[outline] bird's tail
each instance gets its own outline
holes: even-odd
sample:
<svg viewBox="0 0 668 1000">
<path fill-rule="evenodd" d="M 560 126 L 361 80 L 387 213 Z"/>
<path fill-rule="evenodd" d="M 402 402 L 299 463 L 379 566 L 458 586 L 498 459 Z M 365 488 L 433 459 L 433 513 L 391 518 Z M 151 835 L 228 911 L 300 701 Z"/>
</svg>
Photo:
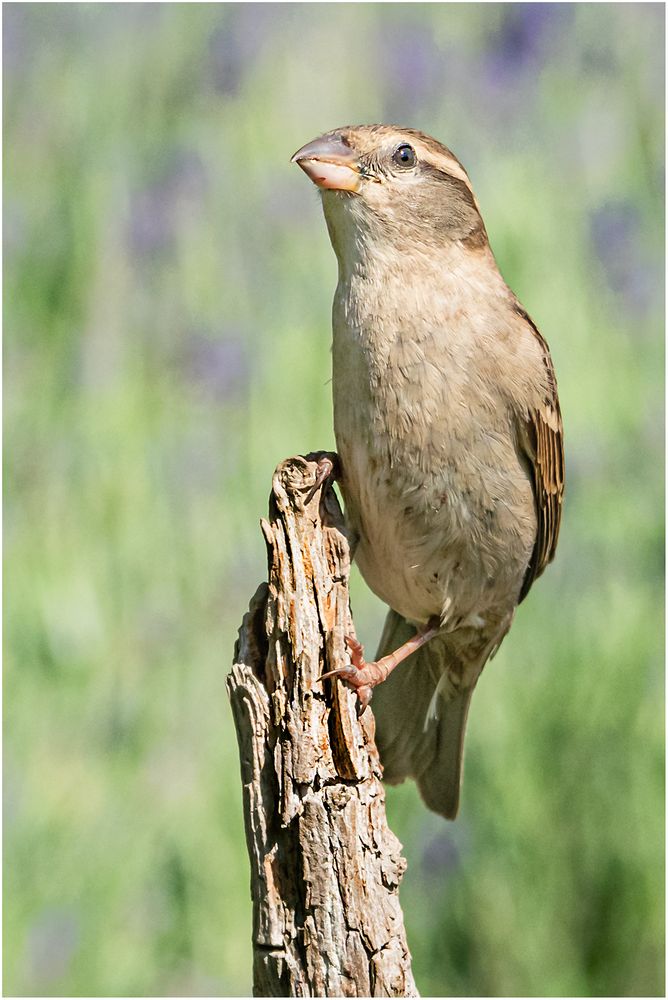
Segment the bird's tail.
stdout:
<svg viewBox="0 0 668 1000">
<path fill-rule="evenodd" d="M 401 663 L 374 691 L 372 707 L 376 721 L 376 737 L 386 781 L 392 784 L 399 784 L 407 777 L 413 777 L 427 806 L 447 819 L 454 819 L 458 811 L 462 769 L 463 744 L 469 704 L 474 685 L 457 691 L 449 681 L 447 637 L 438 635 Z M 415 633 L 415 628 L 391 609 L 386 620 L 376 659 L 397 648 Z"/>
</svg>

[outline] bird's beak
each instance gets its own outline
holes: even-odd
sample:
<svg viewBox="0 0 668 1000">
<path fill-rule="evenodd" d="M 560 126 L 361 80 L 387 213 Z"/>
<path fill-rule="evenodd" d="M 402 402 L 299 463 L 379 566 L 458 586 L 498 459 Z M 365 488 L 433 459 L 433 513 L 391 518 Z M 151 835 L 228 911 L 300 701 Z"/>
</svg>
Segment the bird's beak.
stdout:
<svg viewBox="0 0 668 1000">
<path fill-rule="evenodd" d="M 317 186 L 324 189 L 355 192 L 359 190 L 361 177 L 357 155 L 337 134 L 318 138 L 305 145 L 294 154 L 291 161 L 297 163 Z"/>
</svg>

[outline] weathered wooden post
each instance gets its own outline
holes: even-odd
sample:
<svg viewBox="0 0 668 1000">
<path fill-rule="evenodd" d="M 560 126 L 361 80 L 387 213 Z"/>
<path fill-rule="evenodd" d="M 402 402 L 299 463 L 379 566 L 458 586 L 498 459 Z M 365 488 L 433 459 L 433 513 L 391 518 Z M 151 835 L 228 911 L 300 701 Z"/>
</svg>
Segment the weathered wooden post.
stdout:
<svg viewBox="0 0 668 1000">
<path fill-rule="evenodd" d="M 323 672 L 348 662 L 343 636 L 354 633 L 348 594 L 350 558 L 342 514 L 334 492 L 326 486 L 314 492 L 317 454 L 283 461 L 274 473 L 268 521 L 261 521 L 269 556 L 269 580 L 258 588 L 240 629 L 228 685 L 239 743 L 246 835 L 250 862 L 253 905 L 254 991 L 255 996 L 416 996 L 397 889 L 406 866 L 399 843 L 387 826 L 380 764 L 374 741 L 374 720 L 369 708 L 359 717 L 356 696 L 339 681 L 318 681 Z"/>
</svg>

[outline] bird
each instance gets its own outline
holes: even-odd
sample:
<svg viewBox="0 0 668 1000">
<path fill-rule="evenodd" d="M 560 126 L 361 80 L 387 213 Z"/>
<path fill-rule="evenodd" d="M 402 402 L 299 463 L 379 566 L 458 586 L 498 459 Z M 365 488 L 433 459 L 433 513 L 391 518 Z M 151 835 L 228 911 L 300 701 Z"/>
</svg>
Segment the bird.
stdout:
<svg viewBox="0 0 668 1000">
<path fill-rule="evenodd" d="M 346 637 L 351 663 L 322 676 L 337 676 L 356 690 L 363 710 L 372 698 L 377 740 L 385 780 L 392 785 L 413 777 L 427 807 L 448 819 L 456 818 L 460 799 L 464 737 L 471 696 L 482 671 L 509 631 L 516 608 L 556 553 L 564 491 L 563 427 L 553 363 L 546 341 L 500 273 L 467 171 L 447 146 L 415 128 L 378 124 L 339 127 L 302 146 L 291 158 L 319 188 L 328 233 L 339 267 L 332 312 L 332 389 L 337 468 L 329 456 L 318 466 L 318 483 L 335 476 L 341 489 L 354 559 L 367 585 L 389 608 L 375 661 L 367 662 L 356 638 Z"/>
</svg>

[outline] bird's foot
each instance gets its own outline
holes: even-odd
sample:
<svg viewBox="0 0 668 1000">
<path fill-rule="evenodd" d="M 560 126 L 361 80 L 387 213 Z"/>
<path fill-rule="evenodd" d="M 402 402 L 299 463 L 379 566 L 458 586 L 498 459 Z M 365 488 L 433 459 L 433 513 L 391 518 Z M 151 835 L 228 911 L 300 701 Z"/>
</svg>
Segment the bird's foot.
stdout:
<svg viewBox="0 0 668 1000">
<path fill-rule="evenodd" d="M 371 699 L 374 687 L 386 679 L 394 666 L 393 657 L 384 657 L 377 661 L 366 662 L 364 656 L 364 648 L 353 636 L 345 636 L 345 642 L 350 654 L 351 666 L 341 667 L 322 674 L 320 679 L 332 677 L 338 677 L 346 682 L 356 691 L 362 710 L 366 708 Z"/>
<path fill-rule="evenodd" d="M 372 660 L 369 664 L 364 658 L 364 646 L 350 635 L 346 635 L 345 642 L 350 654 L 351 665 L 347 667 L 339 667 L 335 670 L 330 670 L 320 678 L 329 677 L 339 677 L 355 690 L 363 712 L 371 700 L 374 688 L 388 677 L 398 662 L 393 653 L 388 656 L 384 656 L 379 660 Z"/>
<path fill-rule="evenodd" d="M 320 679 L 331 677 L 338 677 L 353 687 L 357 694 L 362 710 L 366 708 L 372 698 L 373 688 L 385 680 L 396 666 L 411 654 L 419 649 L 440 631 L 440 624 L 437 618 L 432 619 L 413 636 L 392 653 L 382 657 L 377 661 L 365 662 L 363 646 L 354 637 L 346 636 L 345 641 L 351 656 L 351 665 L 347 667 L 340 667 L 322 674 Z"/>
</svg>

